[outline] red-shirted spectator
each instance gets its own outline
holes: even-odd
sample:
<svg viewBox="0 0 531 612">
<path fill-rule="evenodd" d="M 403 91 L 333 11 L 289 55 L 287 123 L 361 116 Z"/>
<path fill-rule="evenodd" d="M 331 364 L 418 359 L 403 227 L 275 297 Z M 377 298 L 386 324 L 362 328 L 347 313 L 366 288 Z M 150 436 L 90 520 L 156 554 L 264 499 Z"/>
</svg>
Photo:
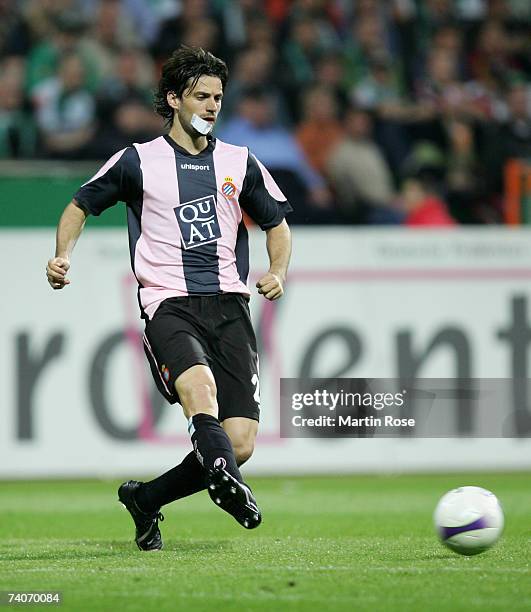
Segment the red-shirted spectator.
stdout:
<svg viewBox="0 0 531 612">
<path fill-rule="evenodd" d="M 406 217 L 403 223 L 408 226 L 429 226 L 434 227 L 455 226 L 456 222 L 450 215 L 447 210 L 445 202 L 436 194 L 435 190 L 431 188 L 428 181 L 420 178 L 409 178 L 404 181 L 402 188 L 402 204 Z"/>
</svg>

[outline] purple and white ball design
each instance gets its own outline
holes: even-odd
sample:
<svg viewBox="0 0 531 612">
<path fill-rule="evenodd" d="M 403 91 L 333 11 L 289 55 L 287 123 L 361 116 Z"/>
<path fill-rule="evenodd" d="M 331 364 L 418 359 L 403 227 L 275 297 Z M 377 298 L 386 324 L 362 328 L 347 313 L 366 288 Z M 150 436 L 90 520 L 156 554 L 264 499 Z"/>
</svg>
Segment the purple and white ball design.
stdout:
<svg viewBox="0 0 531 612">
<path fill-rule="evenodd" d="M 469 556 L 481 553 L 494 545 L 502 533 L 504 524 L 504 516 L 499 501 L 493 493 L 485 489 L 474 486 L 465 486 L 450 491 L 441 498 L 435 510 L 434 517 L 435 528 L 441 540 L 447 547 L 460 554 Z"/>
</svg>

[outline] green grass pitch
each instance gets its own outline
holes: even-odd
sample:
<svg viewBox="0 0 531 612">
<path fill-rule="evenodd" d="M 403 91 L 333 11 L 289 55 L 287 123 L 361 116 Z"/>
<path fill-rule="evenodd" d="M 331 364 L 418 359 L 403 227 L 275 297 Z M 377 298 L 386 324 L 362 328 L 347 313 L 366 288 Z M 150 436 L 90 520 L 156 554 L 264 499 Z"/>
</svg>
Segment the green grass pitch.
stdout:
<svg viewBox="0 0 531 612">
<path fill-rule="evenodd" d="M 117 481 L 90 481 L 0 482 L 0 590 L 61 590 L 63 598 L 62 610 L 150 611 L 155 610 L 231 611 L 360 610 L 454 611 L 459 610 L 531 610 L 531 474 L 525 473 L 506 474 L 255 478 L 250 480 L 264 513 L 264 523 L 256 531 L 246 532 L 232 518 L 214 506 L 205 492 L 165 508 L 166 521 L 161 525 L 166 546 L 163 552 L 142 553 L 132 541 L 132 521 L 116 500 Z M 468 483 L 494 490 L 504 506 L 506 523 L 504 535 L 496 547 L 476 557 L 461 557 L 444 548 L 433 535 L 432 513 L 438 498 L 450 488 Z"/>
</svg>

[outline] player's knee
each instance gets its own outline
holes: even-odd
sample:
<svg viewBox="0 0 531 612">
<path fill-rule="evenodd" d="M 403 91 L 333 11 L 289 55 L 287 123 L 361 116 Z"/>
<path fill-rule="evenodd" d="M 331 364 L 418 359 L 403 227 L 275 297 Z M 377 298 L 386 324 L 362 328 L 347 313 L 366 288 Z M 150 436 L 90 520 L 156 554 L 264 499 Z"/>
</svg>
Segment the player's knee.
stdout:
<svg viewBox="0 0 531 612">
<path fill-rule="evenodd" d="M 242 465 L 244 463 L 252 456 L 254 449 L 254 443 L 249 440 L 238 442 L 235 444 L 233 444 L 234 454 L 238 465 Z"/>
<path fill-rule="evenodd" d="M 217 417 L 217 388 L 214 380 L 207 377 L 203 377 L 199 379 L 192 379 L 180 381 L 176 386 L 179 397 L 185 413 L 188 418 L 198 413 L 205 413 L 212 414 Z"/>
</svg>

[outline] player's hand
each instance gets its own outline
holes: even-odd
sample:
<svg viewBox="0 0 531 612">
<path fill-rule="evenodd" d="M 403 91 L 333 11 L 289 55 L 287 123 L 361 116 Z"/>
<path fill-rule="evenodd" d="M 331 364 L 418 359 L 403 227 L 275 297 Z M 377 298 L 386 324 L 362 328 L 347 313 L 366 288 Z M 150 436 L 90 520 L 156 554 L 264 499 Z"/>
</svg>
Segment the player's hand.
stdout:
<svg viewBox="0 0 531 612">
<path fill-rule="evenodd" d="M 269 272 L 256 282 L 256 286 L 258 289 L 258 293 L 262 294 L 267 300 L 275 300 L 280 298 L 283 294 L 283 283 L 280 277 L 273 273 Z"/>
<path fill-rule="evenodd" d="M 64 288 L 66 285 L 70 284 L 70 280 L 65 277 L 70 267 L 70 264 L 68 259 L 60 257 L 54 257 L 48 261 L 46 271 L 47 279 L 51 287 L 55 290 Z"/>
</svg>

